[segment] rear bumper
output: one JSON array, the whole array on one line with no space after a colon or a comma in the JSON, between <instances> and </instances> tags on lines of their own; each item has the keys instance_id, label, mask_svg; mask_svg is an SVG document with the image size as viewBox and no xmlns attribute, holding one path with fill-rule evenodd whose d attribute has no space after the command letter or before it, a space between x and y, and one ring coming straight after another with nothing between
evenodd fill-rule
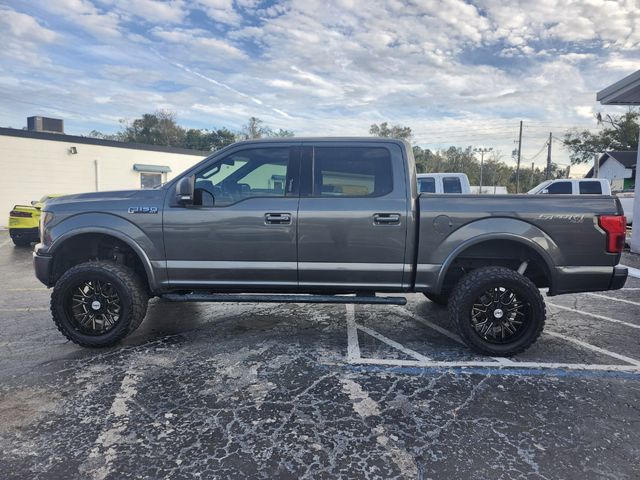
<instances>
[{"instance_id":1,"label":"rear bumper","mask_svg":"<svg viewBox=\"0 0 640 480\"><path fill-rule=\"evenodd\" d=\"M34 251L33 256L33 260L35 275L40 281L48 287L52 287L51 280L51 270L53 262L53 256L41 255Z\"/></svg>"},{"instance_id":2,"label":"rear bumper","mask_svg":"<svg viewBox=\"0 0 640 480\"><path fill-rule=\"evenodd\" d=\"M10 228L9 231L10 236L12 239L23 240L29 240L33 242L38 241L39 237L39 228L37 227L35 228Z\"/></svg>"},{"instance_id":3,"label":"rear bumper","mask_svg":"<svg viewBox=\"0 0 640 480\"><path fill-rule=\"evenodd\" d=\"M609 285L609 290L615 290L623 288L628 276L628 270L626 267L616 266L614 268L614 272Z\"/></svg>"},{"instance_id":4,"label":"rear bumper","mask_svg":"<svg viewBox=\"0 0 640 480\"><path fill-rule=\"evenodd\" d=\"M619 289L623 287L626 281L628 273L627 268L620 266L611 267L599 266L581 266L579 267L569 266L567 267L556 267L556 273L552 287L549 292L549 295L612 290Z\"/></svg>"}]
</instances>

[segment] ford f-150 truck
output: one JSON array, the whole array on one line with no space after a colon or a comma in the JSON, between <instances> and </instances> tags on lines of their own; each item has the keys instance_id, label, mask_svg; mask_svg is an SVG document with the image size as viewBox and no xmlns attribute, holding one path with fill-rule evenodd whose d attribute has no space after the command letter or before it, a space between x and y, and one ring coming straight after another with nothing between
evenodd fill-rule
<instances>
[{"instance_id":1,"label":"ford f-150 truck","mask_svg":"<svg viewBox=\"0 0 640 480\"><path fill-rule=\"evenodd\" d=\"M545 324L545 305L539 289L548 287L548 295L622 288L628 271L618 265L624 243L625 222L619 201L611 196L463 195L418 194L413 151L406 142L379 138L289 138L240 142L220 150L158 189L77 194L49 200L43 208L40 243L35 246L34 261L37 278L53 289L51 299L52 318L62 334L82 346L95 347L113 345L140 325L146 313L148 298L158 296L175 301L376 303L403 304L407 300L400 295L380 296L375 294L421 292L437 304L448 304L451 319L469 347L485 355L506 356L522 352L538 338Z\"/></svg>"}]
</instances>

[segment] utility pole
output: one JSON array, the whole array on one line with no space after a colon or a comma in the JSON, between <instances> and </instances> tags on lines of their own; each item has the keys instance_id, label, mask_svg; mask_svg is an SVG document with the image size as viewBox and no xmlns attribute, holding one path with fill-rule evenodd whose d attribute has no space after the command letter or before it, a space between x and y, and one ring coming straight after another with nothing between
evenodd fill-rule
<instances>
[{"instance_id":1,"label":"utility pole","mask_svg":"<svg viewBox=\"0 0 640 480\"><path fill-rule=\"evenodd\" d=\"M566 171L566 177L567 179L570 178L570 165L568 165Z\"/></svg>"},{"instance_id":2,"label":"utility pole","mask_svg":"<svg viewBox=\"0 0 640 480\"><path fill-rule=\"evenodd\" d=\"M545 180L547 180L550 178L551 170L551 159L552 137L552 132L550 132L549 135L548 145L547 156L547 162L545 176Z\"/></svg>"},{"instance_id":3,"label":"utility pole","mask_svg":"<svg viewBox=\"0 0 640 480\"><path fill-rule=\"evenodd\" d=\"M480 176L479 183L479 194L482 194L483 180L483 162L484 154L493 150L494 149L490 147L488 148L484 147L482 148L475 148L474 151L481 154Z\"/></svg>"},{"instance_id":4,"label":"utility pole","mask_svg":"<svg viewBox=\"0 0 640 480\"><path fill-rule=\"evenodd\" d=\"M528 188L533 188L534 184L534 173L535 175L534 168L534 162L532 162L531 168L531 172L530 187Z\"/></svg>"},{"instance_id":5,"label":"utility pole","mask_svg":"<svg viewBox=\"0 0 640 480\"><path fill-rule=\"evenodd\" d=\"M594 161L593 178L599 178L599 157L597 153L594 153Z\"/></svg>"},{"instance_id":6,"label":"utility pole","mask_svg":"<svg viewBox=\"0 0 640 480\"><path fill-rule=\"evenodd\" d=\"M517 158L516 181L516 193L519 193L520 185L520 170L521 154L522 134L523 126L523 122L521 119L520 124L519 130L518 147Z\"/></svg>"}]
</instances>

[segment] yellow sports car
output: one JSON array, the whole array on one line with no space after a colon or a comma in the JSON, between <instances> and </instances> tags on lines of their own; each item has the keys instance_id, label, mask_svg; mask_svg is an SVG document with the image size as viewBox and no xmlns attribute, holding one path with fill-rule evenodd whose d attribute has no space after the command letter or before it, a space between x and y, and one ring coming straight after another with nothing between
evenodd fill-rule
<instances>
[{"instance_id":1,"label":"yellow sports car","mask_svg":"<svg viewBox=\"0 0 640 480\"><path fill-rule=\"evenodd\" d=\"M9 216L9 230L10 236L16 246L27 246L34 242L39 241L39 223L43 204L49 199L60 196L56 194L47 195L36 201L32 201L30 206L22 205L15 205Z\"/></svg>"}]
</instances>

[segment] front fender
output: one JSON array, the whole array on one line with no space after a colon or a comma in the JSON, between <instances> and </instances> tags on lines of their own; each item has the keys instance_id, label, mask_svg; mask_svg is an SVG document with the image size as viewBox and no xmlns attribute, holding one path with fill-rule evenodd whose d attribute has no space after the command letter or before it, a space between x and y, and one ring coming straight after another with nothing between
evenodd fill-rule
<instances>
[{"instance_id":1,"label":"front fender","mask_svg":"<svg viewBox=\"0 0 640 480\"><path fill-rule=\"evenodd\" d=\"M52 240L51 244L47 246L47 254L53 256L65 241L78 235L91 233L108 235L124 242L137 254L145 269L151 290L155 291L165 280L166 272L161 268L154 268L152 260L162 260L163 256L158 247L140 227L129 221L116 215L92 212L85 214L79 214L68 217L57 223L49 229ZM161 224L157 227L161 230Z\"/></svg>"}]
</instances>

